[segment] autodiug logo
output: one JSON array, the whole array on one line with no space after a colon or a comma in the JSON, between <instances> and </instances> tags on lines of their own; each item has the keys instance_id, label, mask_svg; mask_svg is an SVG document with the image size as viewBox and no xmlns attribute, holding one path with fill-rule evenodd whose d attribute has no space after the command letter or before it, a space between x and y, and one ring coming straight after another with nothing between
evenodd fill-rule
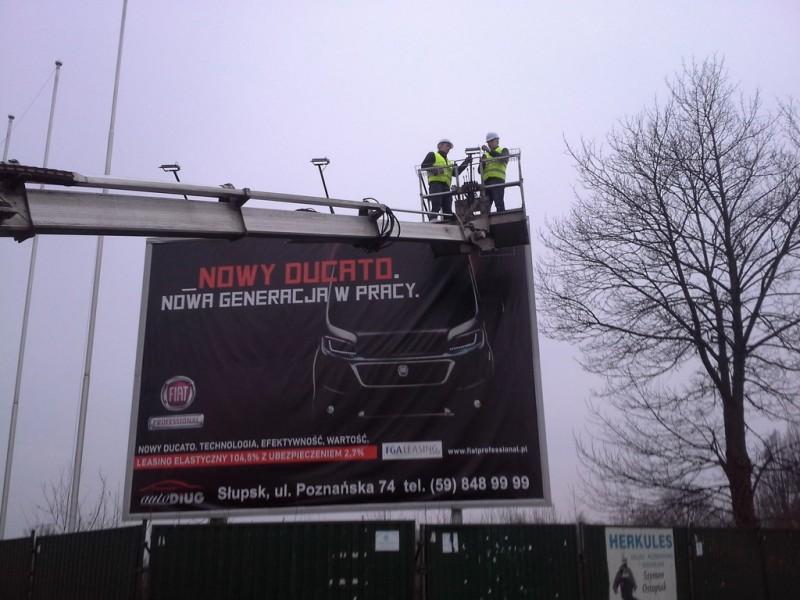
<instances>
[{"instance_id":1,"label":"autodiug logo","mask_svg":"<svg viewBox=\"0 0 800 600\"><path fill-rule=\"evenodd\" d=\"M177 480L162 480L140 489L140 506L161 506L194 505L202 504L205 499L202 486L190 484Z\"/></svg>"},{"instance_id":2,"label":"autodiug logo","mask_svg":"<svg viewBox=\"0 0 800 600\"><path fill-rule=\"evenodd\" d=\"M160 396L162 405L169 411L174 412L182 411L189 407L195 399L196 391L194 381L185 376L175 376L166 381L162 386Z\"/></svg>"}]
</instances>

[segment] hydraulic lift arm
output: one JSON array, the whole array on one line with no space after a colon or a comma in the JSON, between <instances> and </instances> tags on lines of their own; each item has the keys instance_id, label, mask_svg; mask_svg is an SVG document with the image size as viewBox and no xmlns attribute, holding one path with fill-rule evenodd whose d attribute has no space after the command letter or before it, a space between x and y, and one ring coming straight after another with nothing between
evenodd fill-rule
<instances>
[{"instance_id":1,"label":"hydraulic lift arm","mask_svg":"<svg viewBox=\"0 0 800 600\"><path fill-rule=\"evenodd\" d=\"M349 241L425 241L449 245L478 246L483 249L528 242L527 220L522 210L492 215L489 221L489 230L476 235L474 230L457 222L449 224L396 221L391 209L383 204L221 187L90 177L71 172L12 164L0 164L0 237L13 237L19 241L38 234L188 237L195 238L235 238L247 236L271 236ZM243 206L248 200L261 200L309 206L326 206L355 210L357 214L331 214L301 210L275 209ZM56 186L128 191L136 194L34 189L25 184L45 184ZM501 234L502 241L493 239L496 228ZM183 195L217 200L184 199Z\"/></svg>"}]
</instances>

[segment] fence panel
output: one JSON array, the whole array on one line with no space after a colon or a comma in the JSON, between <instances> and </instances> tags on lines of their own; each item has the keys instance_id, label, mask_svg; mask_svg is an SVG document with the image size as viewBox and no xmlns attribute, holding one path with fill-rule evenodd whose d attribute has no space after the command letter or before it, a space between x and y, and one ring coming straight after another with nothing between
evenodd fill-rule
<instances>
[{"instance_id":1,"label":"fence panel","mask_svg":"<svg viewBox=\"0 0 800 600\"><path fill-rule=\"evenodd\" d=\"M728 600L765 600L761 551L757 531L726 529L690 529L692 549L692 572L694 599L721 598Z\"/></svg>"},{"instance_id":2,"label":"fence panel","mask_svg":"<svg viewBox=\"0 0 800 600\"><path fill-rule=\"evenodd\" d=\"M324 523L213 525L185 526L154 526L151 538L152 600L169 599L268 598L302 600L308 599L411 600L413 593L414 563L414 524L410 522L330 522Z\"/></svg>"},{"instance_id":3,"label":"fence panel","mask_svg":"<svg viewBox=\"0 0 800 600\"><path fill-rule=\"evenodd\" d=\"M0 600L27 600L28 596L29 581L32 553L32 538L22 538L0 541Z\"/></svg>"},{"instance_id":4,"label":"fence panel","mask_svg":"<svg viewBox=\"0 0 800 600\"><path fill-rule=\"evenodd\" d=\"M761 530L761 548L764 554L764 561L766 573L766 582L770 600L783 600L800 595L800 530Z\"/></svg>"},{"instance_id":5,"label":"fence panel","mask_svg":"<svg viewBox=\"0 0 800 600\"><path fill-rule=\"evenodd\" d=\"M137 577L141 565L144 535L143 526L122 528L38 537L36 541L36 551L32 598L46 600L57 598L61 600L122 599L134 597Z\"/></svg>"},{"instance_id":6,"label":"fence panel","mask_svg":"<svg viewBox=\"0 0 800 600\"><path fill-rule=\"evenodd\" d=\"M673 532L675 545L674 549L675 557L676 584L678 600L691 600L692 568L692 537L689 530L684 527L674 527Z\"/></svg>"},{"instance_id":7,"label":"fence panel","mask_svg":"<svg viewBox=\"0 0 800 600\"><path fill-rule=\"evenodd\" d=\"M581 543L582 590L584 600L608 600L610 585L607 566L605 526L599 525L580 525Z\"/></svg>"},{"instance_id":8,"label":"fence panel","mask_svg":"<svg viewBox=\"0 0 800 600\"><path fill-rule=\"evenodd\" d=\"M574 526L556 525L439 525L424 527L426 578L426 598L433 600L493 598L558 598L562 600L579 600L577 548L576 530Z\"/></svg>"}]
</instances>

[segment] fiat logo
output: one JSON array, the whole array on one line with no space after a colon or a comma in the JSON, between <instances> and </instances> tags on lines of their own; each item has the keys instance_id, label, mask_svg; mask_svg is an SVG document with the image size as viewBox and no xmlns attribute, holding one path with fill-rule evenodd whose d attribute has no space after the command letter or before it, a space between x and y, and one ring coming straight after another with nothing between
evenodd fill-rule
<instances>
[{"instance_id":1,"label":"fiat logo","mask_svg":"<svg viewBox=\"0 0 800 600\"><path fill-rule=\"evenodd\" d=\"M406 377L409 373L409 369L407 365L399 365L397 369L398 376L402 377Z\"/></svg>"},{"instance_id":2,"label":"fiat logo","mask_svg":"<svg viewBox=\"0 0 800 600\"><path fill-rule=\"evenodd\" d=\"M177 376L171 378L164 383L162 387L160 396L162 405L169 411L174 412L182 411L192 404L195 398L195 384L190 378L183 376Z\"/></svg>"}]
</instances>

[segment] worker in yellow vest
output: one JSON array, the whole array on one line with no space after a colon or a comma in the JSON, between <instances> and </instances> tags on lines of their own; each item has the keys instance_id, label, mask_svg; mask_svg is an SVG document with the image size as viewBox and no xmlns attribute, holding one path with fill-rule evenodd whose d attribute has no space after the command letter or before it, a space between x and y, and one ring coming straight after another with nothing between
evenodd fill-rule
<instances>
[{"instance_id":1,"label":"worker in yellow vest","mask_svg":"<svg viewBox=\"0 0 800 600\"><path fill-rule=\"evenodd\" d=\"M480 169L483 183L489 202L489 208L493 203L497 212L505 211L504 198L504 184L506 180L506 170L509 153L508 149L500 146L499 134L490 131L486 136L486 144L481 147L484 153L481 159Z\"/></svg>"},{"instance_id":2,"label":"worker in yellow vest","mask_svg":"<svg viewBox=\"0 0 800 600\"><path fill-rule=\"evenodd\" d=\"M427 174L430 199L430 212L438 214L429 216L430 220L435 220L440 212L444 215L452 215L452 202L451 185L455 169L460 174L471 162L471 157L466 159L458 166L447 158L448 153L453 147L452 141L444 137L437 143L437 152L429 152L421 164L421 168L425 170Z\"/></svg>"}]
</instances>

